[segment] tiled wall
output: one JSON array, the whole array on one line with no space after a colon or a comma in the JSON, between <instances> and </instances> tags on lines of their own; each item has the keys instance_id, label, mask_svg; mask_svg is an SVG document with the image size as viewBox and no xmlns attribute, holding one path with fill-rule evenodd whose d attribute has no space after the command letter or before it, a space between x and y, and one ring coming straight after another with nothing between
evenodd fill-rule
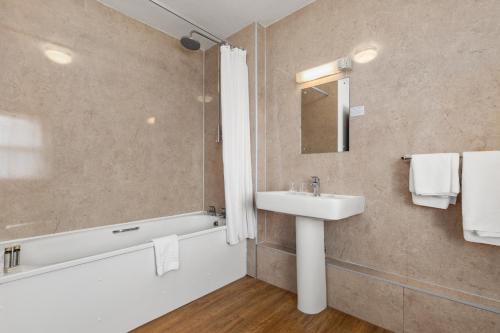
<instances>
[{"instance_id":1,"label":"tiled wall","mask_svg":"<svg viewBox=\"0 0 500 333\"><path fill-rule=\"evenodd\" d=\"M0 140L0 240L17 238L200 210L203 206L203 109L199 99L203 92L203 52L189 52L182 49L177 40L107 8L93 0L77 0L17 1L0 1L0 122L4 132L8 127L14 131ZM64 65L56 64L44 56L43 49L48 43L73 54L72 63Z\"/></svg>"},{"instance_id":2,"label":"tiled wall","mask_svg":"<svg viewBox=\"0 0 500 333\"><path fill-rule=\"evenodd\" d=\"M500 301L453 289L400 276L329 258L326 263L327 285L327 300L329 306L395 332L437 332L452 332L457 333L482 332L495 333L500 331ZM264 241L257 246L257 275L259 279L296 293L296 259L294 250Z\"/></svg>"},{"instance_id":3,"label":"tiled wall","mask_svg":"<svg viewBox=\"0 0 500 333\"><path fill-rule=\"evenodd\" d=\"M400 160L401 155L409 153L457 152L472 150L500 150L500 100L498 75L500 46L497 40L500 33L500 3L494 0L470 1L341 1L319 0L267 28L267 146L267 190L285 190L290 182L308 181L312 175L321 177L322 192L364 195L367 201L365 214L342 221L326 223L325 242L328 257L427 283L500 301L500 247L465 242L462 234L460 202L446 211L414 206L408 191L409 164ZM295 73L351 54L355 49L372 44L379 46L379 56L369 64L355 64L351 76L351 106L365 105L367 115L351 120L350 153L300 155L300 92L294 80ZM269 213L262 241L294 249L295 244L293 217ZM407 332L425 331L415 325L428 309L439 304L426 294L417 296L412 291L405 295L405 310L408 314ZM283 265L278 253L274 259L266 257L275 253L267 248L258 252L259 275L270 281L280 280L272 271ZM345 279L346 288L331 305L348 303L357 289L355 279ZM390 292L361 299L360 304L373 305ZM464 305L448 307L450 318L461 313ZM400 331L403 324L389 325L385 326ZM289 274L276 272L284 278L293 279ZM334 280L329 279L329 288L335 288ZM280 281L284 286L291 285L290 281Z\"/></svg>"},{"instance_id":4,"label":"tiled wall","mask_svg":"<svg viewBox=\"0 0 500 333\"><path fill-rule=\"evenodd\" d=\"M219 73L218 75L219 66L218 47L213 47L205 52L205 97L206 101L205 106L205 127L204 131L205 139L205 171L204 184L205 190L204 195L205 210L210 206L214 206L218 209L224 206L224 184L222 154L222 143L217 143L219 126L219 98L218 85Z\"/></svg>"}]
</instances>

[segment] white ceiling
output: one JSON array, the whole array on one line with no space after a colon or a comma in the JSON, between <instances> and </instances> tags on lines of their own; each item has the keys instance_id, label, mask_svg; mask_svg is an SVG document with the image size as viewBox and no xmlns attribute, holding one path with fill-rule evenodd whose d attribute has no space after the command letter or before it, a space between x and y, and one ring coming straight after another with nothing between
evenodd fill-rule
<instances>
[{"instance_id":1,"label":"white ceiling","mask_svg":"<svg viewBox=\"0 0 500 333\"><path fill-rule=\"evenodd\" d=\"M254 22L267 26L311 3L316 0L155 0L164 6L218 36L225 39L245 27ZM147 0L98 0L104 4L154 28L177 38L187 35L193 27L180 19ZM203 49L210 47L212 43L199 38Z\"/></svg>"}]
</instances>

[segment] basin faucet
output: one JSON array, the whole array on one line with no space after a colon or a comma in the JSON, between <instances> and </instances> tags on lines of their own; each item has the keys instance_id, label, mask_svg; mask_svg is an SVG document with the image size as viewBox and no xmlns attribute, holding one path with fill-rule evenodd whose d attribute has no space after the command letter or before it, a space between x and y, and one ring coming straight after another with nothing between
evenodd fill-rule
<instances>
[{"instance_id":1,"label":"basin faucet","mask_svg":"<svg viewBox=\"0 0 500 333\"><path fill-rule=\"evenodd\" d=\"M311 183L313 190L313 196L320 196L320 178L317 176L312 176L312 183Z\"/></svg>"}]
</instances>

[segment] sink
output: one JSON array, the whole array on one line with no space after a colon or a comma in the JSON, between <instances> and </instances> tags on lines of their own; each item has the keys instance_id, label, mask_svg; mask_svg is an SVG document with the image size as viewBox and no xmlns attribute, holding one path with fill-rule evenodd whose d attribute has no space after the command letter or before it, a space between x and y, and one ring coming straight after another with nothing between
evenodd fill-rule
<instances>
[{"instance_id":1,"label":"sink","mask_svg":"<svg viewBox=\"0 0 500 333\"><path fill-rule=\"evenodd\" d=\"M257 209L295 215L296 233L297 284L298 298L298 310L308 314L316 314L325 309L327 305L324 235L324 221L344 219L364 212L365 198L361 196L326 194L316 197L309 193L281 191L273 191L269 192L258 192L256 198Z\"/></svg>"},{"instance_id":2,"label":"sink","mask_svg":"<svg viewBox=\"0 0 500 333\"><path fill-rule=\"evenodd\" d=\"M337 220L346 218L355 215L360 214L364 212L365 200L363 196L356 196L329 194L322 194L318 197L314 197L311 193L280 191L273 191L269 192L257 192L257 208L264 210L288 214L297 216L301 216L315 218L323 220Z\"/></svg>"}]
</instances>

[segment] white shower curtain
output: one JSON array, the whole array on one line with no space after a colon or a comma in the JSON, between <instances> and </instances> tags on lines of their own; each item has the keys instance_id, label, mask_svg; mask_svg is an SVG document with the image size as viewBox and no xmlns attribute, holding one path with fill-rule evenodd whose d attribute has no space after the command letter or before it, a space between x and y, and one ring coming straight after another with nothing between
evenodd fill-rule
<instances>
[{"instance_id":1,"label":"white shower curtain","mask_svg":"<svg viewBox=\"0 0 500 333\"><path fill-rule=\"evenodd\" d=\"M236 244L241 240L247 238L255 238L256 230L256 218L253 203L252 171L251 162L249 104L248 69L246 62L246 51L225 45L220 48L221 56L221 109L224 179L226 210L227 232L227 240L229 244Z\"/></svg>"}]
</instances>

